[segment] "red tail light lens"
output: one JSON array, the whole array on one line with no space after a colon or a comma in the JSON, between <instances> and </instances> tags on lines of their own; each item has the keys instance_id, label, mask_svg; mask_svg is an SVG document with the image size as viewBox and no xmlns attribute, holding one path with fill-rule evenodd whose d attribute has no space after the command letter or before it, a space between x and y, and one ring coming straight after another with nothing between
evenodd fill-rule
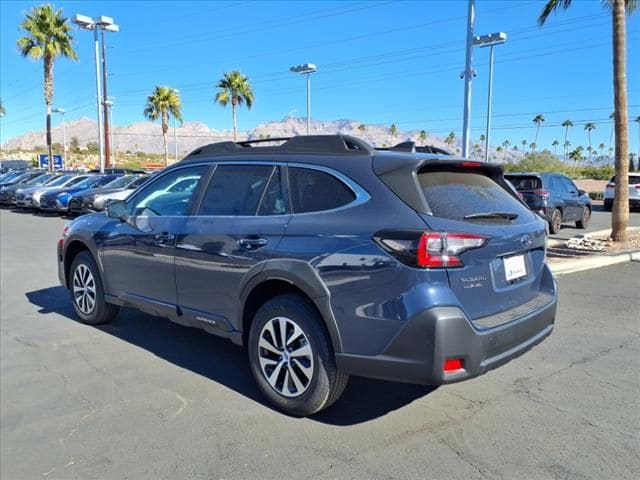
<instances>
[{"instance_id":1,"label":"red tail light lens","mask_svg":"<svg viewBox=\"0 0 640 480\"><path fill-rule=\"evenodd\" d=\"M484 246L488 239L487 237L475 234L442 232L424 232L420 238L418 246L417 257L417 262L418 266L428 268L438 268L459 267L464 266L458 255L466 251Z\"/></svg>"},{"instance_id":2,"label":"red tail light lens","mask_svg":"<svg viewBox=\"0 0 640 480\"><path fill-rule=\"evenodd\" d=\"M449 359L445 360L443 368L443 372L448 373L455 372L455 371L463 369L463 360L459 358L455 358L457 359Z\"/></svg>"},{"instance_id":3,"label":"red tail light lens","mask_svg":"<svg viewBox=\"0 0 640 480\"><path fill-rule=\"evenodd\" d=\"M533 193L540 196L545 199L546 199L550 197L550 193L547 191L539 189L540 190L535 190Z\"/></svg>"}]
</instances>

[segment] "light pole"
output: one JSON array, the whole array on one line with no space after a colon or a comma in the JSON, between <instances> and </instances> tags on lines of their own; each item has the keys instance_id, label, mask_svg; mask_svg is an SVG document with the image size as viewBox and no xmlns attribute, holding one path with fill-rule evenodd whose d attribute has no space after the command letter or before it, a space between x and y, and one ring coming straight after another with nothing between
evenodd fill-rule
<instances>
[{"instance_id":1,"label":"light pole","mask_svg":"<svg viewBox=\"0 0 640 480\"><path fill-rule=\"evenodd\" d=\"M465 80L464 99L463 125L462 152L462 157L467 158L469 153L470 133L471 105L471 99L472 79L474 75L473 66L473 43L475 15L475 9L474 0L468 0L467 36L466 43L465 69L461 76Z\"/></svg>"},{"instance_id":2,"label":"light pole","mask_svg":"<svg viewBox=\"0 0 640 480\"><path fill-rule=\"evenodd\" d=\"M0 112L0 169L2 165L2 156L1 152L2 142L2 120L4 116L4 112Z\"/></svg>"},{"instance_id":3,"label":"light pole","mask_svg":"<svg viewBox=\"0 0 640 480\"><path fill-rule=\"evenodd\" d=\"M174 140L175 160L176 164L178 161L178 154L177 133L176 118L174 115L173 118ZM174 88L172 90L174 94L179 95L180 91L179 90Z\"/></svg>"},{"instance_id":4,"label":"light pole","mask_svg":"<svg viewBox=\"0 0 640 480\"><path fill-rule=\"evenodd\" d=\"M93 19L84 15L76 14L73 18L72 22L79 26L81 29L94 31L96 84L96 99L98 123L98 136L100 163L100 171L104 173L105 164L104 151L104 137L102 117L102 97L100 79L100 45L98 31L101 30L111 32L119 32L119 26L115 24L111 17L101 16Z\"/></svg>"},{"instance_id":5,"label":"light pole","mask_svg":"<svg viewBox=\"0 0 640 480\"><path fill-rule=\"evenodd\" d=\"M113 137L114 126L113 121L113 112L114 102L110 99L113 97L109 97L104 103L106 110L105 112L109 114L109 122L110 126L109 131L109 137L110 135L109 141L111 148L110 147L111 163L111 167L115 168L116 164L116 160L115 145Z\"/></svg>"},{"instance_id":6,"label":"light pole","mask_svg":"<svg viewBox=\"0 0 640 480\"><path fill-rule=\"evenodd\" d=\"M306 64L299 65L291 67L290 70L295 73L299 73L305 75L307 79L307 135L310 135L311 122L311 118L310 93L310 74L314 73L317 69L315 64L306 63Z\"/></svg>"},{"instance_id":7,"label":"light pole","mask_svg":"<svg viewBox=\"0 0 640 480\"><path fill-rule=\"evenodd\" d=\"M503 32L494 33L475 37L473 41L474 46L479 46L480 48L489 47L490 49L489 75L488 86L487 112L485 142L485 162L488 162L488 150L490 143L491 113L492 111L492 90L493 76L494 54L494 46L506 43L507 35Z\"/></svg>"},{"instance_id":8,"label":"light pole","mask_svg":"<svg viewBox=\"0 0 640 480\"><path fill-rule=\"evenodd\" d=\"M67 155L66 138L66 134L65 123L64 118L65 110L61 108L57 108L53 110L52 109L52 113L57 113L61 114L62 118L62 122L63 144L63 157L62 168L64 169L67 163ZM53 161L52 158L51 161Z\"/></svg>"}]
</instances>

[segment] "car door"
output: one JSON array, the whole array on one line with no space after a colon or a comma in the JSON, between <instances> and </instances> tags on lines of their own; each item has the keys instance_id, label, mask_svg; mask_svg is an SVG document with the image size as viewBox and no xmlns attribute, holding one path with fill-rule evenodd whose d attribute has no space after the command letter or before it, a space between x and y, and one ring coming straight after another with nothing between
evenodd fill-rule
<instances>
[{"instance_id":1,"label":"car door","mask_svg":"<svg viewBox=\"0 0 640 480\"><path fill-rule=\"evenodd\" d=\"M174 265L175 239L184 230L188 216L194 208L202 180L207 176L210 167L205 164L172 169L152 181L127 202L128 218L127 222L116 220L96 235L96 241L103 267L107 293L151 312L166 315L175 314L176 308L175 269Z\"/></svg>"},{"instance_id":2,"label":"car door","mask_svg":"<svg viewBox=\"0 0 640 480\"><path fill-rule=\"evenodd\" d=\"M582 210L578 189L570 179L564 176L559 175L555 178L563 185L565 192L565 201L566 209L565 220L572 221L581 218Z\"/></svg>"},{"instance_id":3,"label":"car door","mask_svg":"<svg viewBox=\"0 0 640 480\"><path fill-rule=\"evenodd\" d=\"M242 329L238 322L240 306L239 302L241 283L260 269L261 262L273 258L290 216L283 168L272 164L258 164L254 161L250 164L222 164L218 165L204 194L198 213L187 220L185 232L176 238L176 279L178 304L182 313L188 320L206 323L215 330L228 331Z\"/></svg>"}]
</instances>

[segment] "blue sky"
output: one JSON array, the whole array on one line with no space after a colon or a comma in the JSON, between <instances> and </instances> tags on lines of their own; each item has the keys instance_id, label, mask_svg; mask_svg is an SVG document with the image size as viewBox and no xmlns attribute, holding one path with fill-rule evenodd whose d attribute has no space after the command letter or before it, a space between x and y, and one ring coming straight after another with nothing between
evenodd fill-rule
<instances>
[{"instance_id":1,"label":"blue sky","mask_svg":"<svg viewBox=\"0 0 640 480\"><path fill-rule=\"evenodd\" d=\"M225 70L240 69L251 81L257 99L252 109L239 111L239 128L244 131L269 120L280 120L288 114L306 116L305 80L287 70L294 64L314 62L319 68L312 78L312 118L322 120L349 118L368 124L397 124L400 130L424 129L432 134L445 136L450 130L461 136L463 83L458 74L463 70L467 2L462 0L443 1L303 1L293 2L243 1L195 2L191 1L60 1L54 3L68 16L79 13L91 16L108 15L120 25L120 33L108 34L109 94L115 97L114 122L119 125L141 121L145 99L155 85L167 85L181 90L185 121L200 121L216 129L230 129L231 112L213 103L214 85ZM569 117L576 125L569 134L573 145L588 145L583 123L590 121L597 124L591 144L610 143L612 101L611 17L599 1L575 0L570 10L551 17L544 28L538 28L535 21L544 1L476 1L476 35L504 30L509 36L507 43L496 48L492 143L532 141L535 131L532 116L541 112L546 118L537 144L548 147L554 139L563 140L561 122ZM15 46L23 13L38 3L2 1L0 5L0 95L7 112L2 123L2 141L26 132L43 129L42 64L21 58ZM92 33L74 31L79 63L61 59L55 65L55 105L67 110L66 121L81 117L95 118L95 79ZM630 119L640 115L640 11L628 18L628 102ZM484 132L488 68L488 49L475 49L474 60L477 76L473 83L472 136L476 139ZM638 124L630 123L630 150L638 151Z\"/></svg>"}]
</instances>

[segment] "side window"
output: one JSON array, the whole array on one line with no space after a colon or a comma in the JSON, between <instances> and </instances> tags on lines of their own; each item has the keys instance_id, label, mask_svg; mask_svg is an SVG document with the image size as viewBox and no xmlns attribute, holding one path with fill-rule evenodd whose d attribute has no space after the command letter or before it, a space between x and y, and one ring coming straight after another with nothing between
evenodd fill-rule
<instances>
[{"instance_id":1,"label":"side window","mask_svg":"<svg viewBox=\"0 0 640 480\"><path fill-rule=\"evenodd\" d=\"M217 167L213 177L206 191L198 214L200 215L255 216L264 192L274 170L274 166L256 165L222 165Z\"/></svg>"},{"instance_id":2,"label":"side window","mask_svg":"<svg viewBox=\"0 0 640 480\"><path fill-rule=\"evenodd\" d=\"M548 184L548 190L552 191L553 192L560 192L564 191L564 189L557 177L553 176L549 176L547 180Z\"/></svg>"},{"instance_id":3,"label":"side window","mask_svg":"<svg viewBox=\"0 0 640 480\"><path fill-rule=\"evenodd\" d=\"M258 211L258 215L264 216L271 215L278 215L287 214L289 210L287 196L285 190L285 182L283 178L283 169L276 167L276 169L273 173L260 203Z\"/></svg>"},{"instance_id":4,"label":"side window","mask_svg":"<svg viewBox=\"0 0 640 480\"><path fill-rule=\"evenodd\" d=\"M343 206L351 202L355 199L355 193L341 181L332 175L321 171L303 168L291 167L288 169L289 175L289 183L293 212L296 213L302 213L329 210Z\"/></svg>"},{"instance_id":5,"label":"side window","mask_svg":"<svg viewBox=\"0 0 640 480\"><path fill-rule=\"evenodd\" d=\"M129 208L130 215L139 216L183 216L188 214L193 203L198 184L207 171L209 167L200 165L188 168L181 168L161 176L151 183L132 199Z\"/></svg>"},{"instance_id":6,"label":"side window","mask_svg":"<svg viewBox=\"0 0 640 480\"><path fill-rule=\"evenodd\" d=\"M565 177L558 177L558 180L561 181L564 186L566 192L569 193L577 193L578 189L577 189L571 180Z\"/></svg>"}]
</instances>

